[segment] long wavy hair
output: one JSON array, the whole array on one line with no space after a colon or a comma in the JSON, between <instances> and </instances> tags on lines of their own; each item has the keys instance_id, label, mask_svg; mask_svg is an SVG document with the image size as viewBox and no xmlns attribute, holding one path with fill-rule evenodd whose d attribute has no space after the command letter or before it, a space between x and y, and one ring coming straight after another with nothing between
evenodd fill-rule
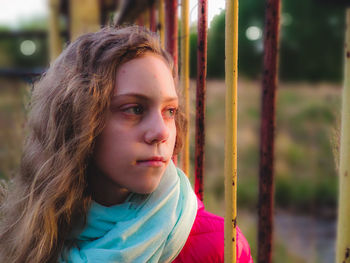
<instances>
[{"instance_id":1,"label":"long wavy hair","mask_svg":"<svg viewBox=\"0 0 350 263\"><path fill-rule=\"evenodd\" d=\"M175 83L177 78L171 57L162 49L157 36L144 28L132 26L122 28L106 27L97 32L83 35L66 47L62 53L43 76L33 90L27 126L27 134L19 172L12 181L1 206L0 245L0 262L22 263L31 262L57 262L60 254L73 231L82 221L86 223L86 215L91 203L91 195L87 177L96 138L104 128L106 116L115 83L116 72L121 64L150 52L161 56L168 65L173 74ZM177 133L174 154L178 153L181 147L186 126L186 120L180 109L175 118Z\"/></svg>"}]
</instances>

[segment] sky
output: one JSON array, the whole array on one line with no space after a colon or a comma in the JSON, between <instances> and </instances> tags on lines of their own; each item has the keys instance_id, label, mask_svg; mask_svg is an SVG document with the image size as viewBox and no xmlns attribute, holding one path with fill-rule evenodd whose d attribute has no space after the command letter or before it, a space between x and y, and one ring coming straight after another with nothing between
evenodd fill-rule
<instances>
[{"instance_id":1,"label":"sky","mask_svg":"<svg viewBox=\"0 0 350 263\"><path fill-rule=\"evenodd\" d=\"M24 21L29 19L33 17L39 16L43 17L48 15L48 0L0 0L1 11L0 12L0 25L6 25L15 28L20 21ZM225 0L208 0L208 25L214 16L220 13L222 9L225 9ZM197 20L198 11L197 0L190 0L190 18L191 24Z\"/></svg>"}]
</instances>

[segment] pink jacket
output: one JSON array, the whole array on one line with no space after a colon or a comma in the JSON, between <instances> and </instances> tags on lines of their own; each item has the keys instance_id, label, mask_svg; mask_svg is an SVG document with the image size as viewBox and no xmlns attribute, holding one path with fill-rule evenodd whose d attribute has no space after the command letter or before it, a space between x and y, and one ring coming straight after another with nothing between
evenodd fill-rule
<instances>
[{"instance_id":1,"label":"pink jacket","mask_svg":"<svg viewBox=\"0 0 350 263\"><path fill-rule=\"evenodd\" d=\"M182 250L173 263L190 263L194 262L207 263L217 263L224 262L224 218L217 216L205 211L203 203L198 198L198 209L196 218L189 236ZM238 227L237 228L237 241L236 245L237 253L237 263L253 263L248 242L247 241Z\"/></svg>"}]
</instances>

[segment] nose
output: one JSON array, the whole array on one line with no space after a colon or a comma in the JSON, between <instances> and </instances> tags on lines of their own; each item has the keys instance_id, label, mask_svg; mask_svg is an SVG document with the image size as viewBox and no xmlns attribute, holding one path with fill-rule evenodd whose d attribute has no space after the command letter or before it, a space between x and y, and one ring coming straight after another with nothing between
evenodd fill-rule
<instances>
[{"instance_id":1,"label":"nose","mask_svg":"<svg viewBox=\"0 0 350 263\"><path fill-rule=\"evenodd\" d=\"M152 144L165 142L168 139L169 135L169 128L166 123L163 117L162 113L157 112L151 115L146 125L146 130L144 134L144 139L147 144Z\"/></svg>"}]
</instances>

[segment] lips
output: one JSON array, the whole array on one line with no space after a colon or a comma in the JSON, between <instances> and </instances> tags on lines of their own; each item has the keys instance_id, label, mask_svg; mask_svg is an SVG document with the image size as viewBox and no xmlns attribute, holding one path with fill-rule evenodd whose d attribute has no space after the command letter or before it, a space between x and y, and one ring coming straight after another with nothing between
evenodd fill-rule
<instances>
[{"instance_id":1,"label":"lips","mask_svg":"<svg viewBox=\"0 0 350 263\"><path fill-rule=\"evenodd\" d=\"M140 166L156 167L160 167L164 165L166 161L164 157L158 156L153 156L153 157L142 159L137 161L136 164Z\"/></svg>"}]
</instances>

